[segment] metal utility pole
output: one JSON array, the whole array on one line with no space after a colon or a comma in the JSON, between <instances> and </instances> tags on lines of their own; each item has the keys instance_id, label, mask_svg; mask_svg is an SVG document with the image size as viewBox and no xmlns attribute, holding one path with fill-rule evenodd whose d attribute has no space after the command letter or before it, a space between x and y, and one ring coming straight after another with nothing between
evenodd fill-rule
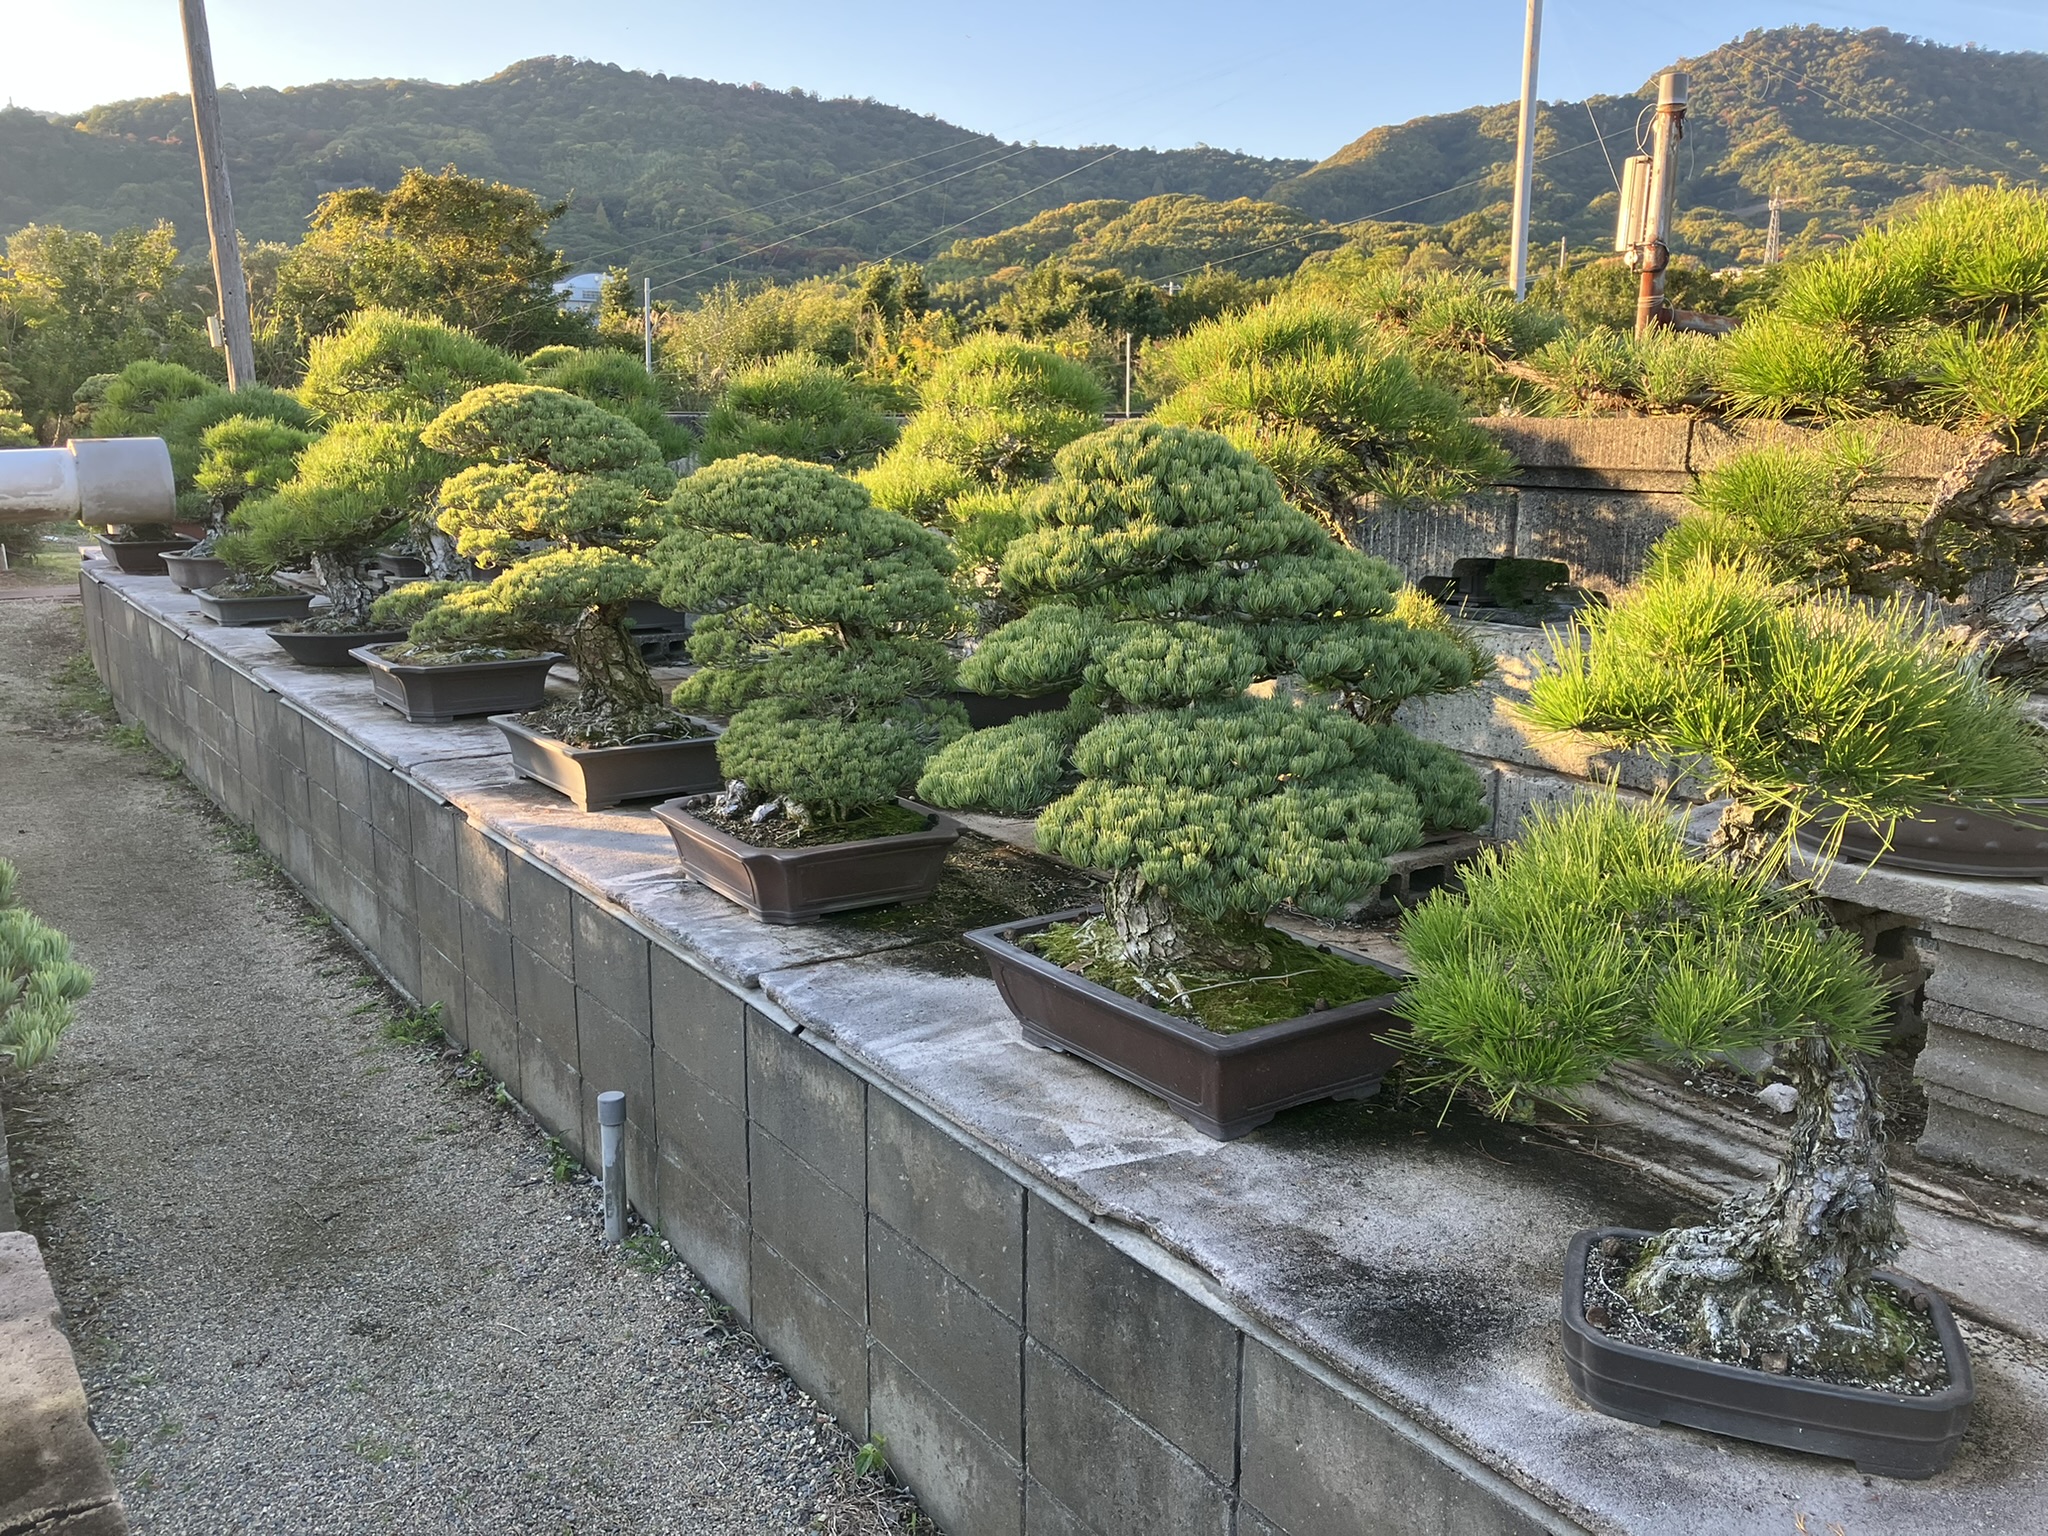
<instances>
[{"instance_id":1,"label":"metal utility pole","mask_svg":"<svg viewBox=\"0 0 2048 1536\"><path fill-rule=\"evenodd\" d=\"M1511 244L1511 286L1518 302L1527 295L1529 227L1533 187L1534 140L1537 108L1537 86L1542 0L1528 0L1525 35L1516 178L1513 205Z\"/></svg>"},{"instance_id":2,"label":"metal utility pole","mask_svg":"<svg viewBox=\"0 0 2048 1536\"><path fill-rule=\"evenodd\" d=\"M1769 216L1763 265L1768 266L1776 264L1782 259L1780 214L1783 203L1775 186L1768 204Z\"/></svg>"},{"instance_id":3,"label":"metal utility pole","mask_svg":"<svg viewBox=\"0 0 2048 1536\"><path fill-rule=\"evenodd\" d=\"M654 350L651 302L651 277L643 277L643 333L644 365L647 373L651 375L655 372L653 354Z\"/></svg>"},{"instance_id":4,"label":"metal utility pole","mask_svg":"<svg viewBox=\"0 0 2048 1536\"><path fill-rule=\"evenodd\" d=\"M1656 326L1670 323L1670 313L1664 294L1664 273L1669 261L1670 216L1675 179L1674 147L1682 138L1689 88L1689 74L1673 70L1661 74L1649 166L1643 192L1644 224L1633 252L1641 274L1636 320L1636 334L1640 339Z\"/></svg>"},{"instance_id":5,"label":"metal utility pole","mask_svg":"<svg viewBox=\"0 0 2048 1536\"><path fill-rule=\"evenodd\" d=\"M1131 413L1132 373L1132 335L1127 331L1124 337L1123 402L1123 414L1127 419Z\"/></svg>"},{"instance_id":6,"label":"metal utility pole","mask_svg":"<svg viewBox=\"0 0 2048 1536\"><path fill-rule=\"evenodd\" d=\"M179 0L189 66L195 133L219 304L229 387L233 391L256 382L249 297L237 239L226 161L220 133L217 93L204 0Z\"/></svg>"}]
</instances>

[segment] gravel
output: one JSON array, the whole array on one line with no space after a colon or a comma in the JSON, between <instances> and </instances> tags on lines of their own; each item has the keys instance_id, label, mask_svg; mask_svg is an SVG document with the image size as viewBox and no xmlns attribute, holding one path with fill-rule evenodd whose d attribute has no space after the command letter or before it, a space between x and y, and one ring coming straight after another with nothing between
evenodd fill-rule
<instances>
[{"instance_id":1,"label":"gravel","mask_svg":"<svg viewBox=\"0 0 2048 1536\"><path fill-rule=\"evenodd\" d=\"M603 1248L598 1193L580 1173L563 1180L545 1137L447 1052L384 1038L403 1005L261 856L164 763L95 717L78 682L79 609L25 601L0 608L0 853L18 864L27 901L67 933L100 980L53 1062L6 1085L22 1223L41 1238L134 1529L140 1533L609 1532L933 1532L904 1494L857 1466L854 1446L648 1233L626 1253Z\"/></svg>"}]
</instances>

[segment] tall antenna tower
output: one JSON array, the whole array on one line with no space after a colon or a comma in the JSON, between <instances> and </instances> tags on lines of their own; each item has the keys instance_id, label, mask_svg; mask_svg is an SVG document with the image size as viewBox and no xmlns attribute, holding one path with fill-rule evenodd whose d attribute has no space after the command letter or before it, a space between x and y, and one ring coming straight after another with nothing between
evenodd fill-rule
<instances>
[{"instance_id":1,"label":"tall antenna tower","mask_svg":"<svg viewBox=\"0 0 2048 1536\"><path fill-rule=\"evenodd\" d=\"M1783 204L1775 185L1768 206L1769 215L1764 256L1764 266L1778 264L1782 258L1780 211Z\"/></svg>"}]
</instances>

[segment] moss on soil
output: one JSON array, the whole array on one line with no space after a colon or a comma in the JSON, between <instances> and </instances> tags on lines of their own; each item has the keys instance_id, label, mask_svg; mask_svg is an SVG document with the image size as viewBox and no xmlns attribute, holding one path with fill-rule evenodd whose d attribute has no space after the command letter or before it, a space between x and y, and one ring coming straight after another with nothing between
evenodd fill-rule
<instances>
[{"instance_id":1,"label":"moss on soil","mask_svg":"<svg viewBox=\"0 0 2048 1536\"><path fill-rule=\"evenodd\" d=\"M574 701L552 704L516 717L522 725L582 750L700 739L710 733L706 727L691 717L666 705L629 710L588 706L582 697Z\"/></svg>"},{"instance_id":2,"label":"moss on soil","mask_svg":"<svg viewBox=\"0 0 2048 1536\"><path fill-rule=\"evenodd\" d=\"M512 648L483 645L439 647L401 643L377 648L377 654L390 663L412 666L448 666L490 661L534 659L546 653L530 648Z\"/></svg>"},{"instance_id":3,"label":"moss on soil","mask_svg":"<svg viewBox=\"0 0 2048 1536\"><path fill-rule=\"evenodd\" d=\"M858 817L836 822L799 822L780 816L758 824L745 817L725 817L702 807L690 811L692 815L751 846L764 849L791 849L861 841L925 831L930 817L892 805L873 808Z\"/></svg>"}]
</instances>

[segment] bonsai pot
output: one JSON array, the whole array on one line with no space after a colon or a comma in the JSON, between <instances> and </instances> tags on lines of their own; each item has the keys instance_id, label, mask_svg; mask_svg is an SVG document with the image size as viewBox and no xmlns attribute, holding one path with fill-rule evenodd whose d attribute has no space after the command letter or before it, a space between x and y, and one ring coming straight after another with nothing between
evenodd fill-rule
<instances>
[{"instance_id":1,"label":"bonsai pot","mask_svg":"<svg viewBox=\"0 0 2048 1536\"><path fill-rule=\"evenodd\" d=\"M1638 1241L1654 1234L1630 1229L1581 1231L1572 1240L1565 1263L1562 1340L1567 1372L1578 1395L1602 1413L1640 1424L1672 1423L1760 1443L1851 1460L1863 1474L1912 1479L1932 1477L1948 1465L1969 1422L1974 1388L1967 1352L1952 1315L1942 1298L1907 1276L1879 1272L1904 1295L1925 1300L1946 1359L1950 1385L1924 1397L1794 1378L1650 1348L1611 1338L1585 1321L1584 1300L1586 1261L1592 1245L1611 1235Z\"/></svg>"},{"instance_id":2,"label":"bonsai pot","mask_svg":"<svg viewBox=\"0 0 2048 1536\"><path fill-rule=\"evenodd\" d=\"M357 648L396 643L406 638L406 629L391 630L294 632L281 630L270 630L271 637L287 654L293 663L305 666L328 668L349 668L364 665L354 652Z\"/></svg>"},{"instance_id":3,"label":"bonsai pot","mask_svg":"<svg viewBox=\"0 0 2048 1536\"><path fill-rule=\"evenodd\" d=\"M167 553L189 548L195 540L187 536L161 540L139 539L116 539L101 533L96 540L103 556L124 573L140 575L163 575L168 572L163 557Z\"/></svg>"},{"instance_id":4,"label":"bonsai pot","mask_svg":"<svg viewBox=\"0 0 2048 1536\"><path fill-rule=\"evenodd\" d=\"M1359 1099L1377 1093L1384 1074L1402 1055L1396 1041L1404 1026L1387 1011L1394 992L1234 1034L1219 1034L1079 976L1020 946L1018 940L1062 922L1091 916L1100 908L1079 908L969 932L963 937L985 956L1006 1003L1020 1020L1027 1043L1077 1055L1165 1100L1199 1131L1220 1141L1241 1137L1289 1107L1324 1099Z\"/></svg>"},{"instance_id":5,"label":"bonsai pot","mask_svg":"<svg viewBox=\"0 0 2048 1536\"><path fill-rule=\"evenodd\" d=\"M188 592L208 587L228 579L229 569L225 562L213 556L166 552L159 558L175 585Z\"/></svg>"},{"instance_id":6,"label":"bonsai pot","mask_svg":"<svg viewBox=\"0 0 2048 1536\"><path fill-rule=\"evenodd\" d=\"M424 578L428 573L425 559L415 555L395 552L379 552L375 562L378 568L388 574L404 580L416 580Z\"/></svg>"},{"instance_id":7,"label":"bonsai pot","mask_svg":"<svg viewBox=\"0 0 2048 1536\"><path fill-rule=\"evenodd\" d=\"M193 593L204 616L223 626L241 626L277 623L305 618L311 607L314 595L305 593L253 596L214 595L210 590L198 590Z\"/></svg>"},{"instance_id":8,"label":"bonsai pot","mask_svg":"<svg viewBox=\"0 0 2048 1536\"><path fill-rule=\"evenodd\" d=\"M1876 829L1855 823L1844 828L1839 856L1866 864L1977 878L2035 878L2048 876L2048 799L2023 802L2029 808L2038 807L2038 815L2023 822L1988 812L1951 806L1896 823L1888 848ZM1832 829L1832 825L1810 825L1800 836L1801 845L1813 852L1823 846Z\"/></svg>"},{"instance_id":9,"label":"bonsai pot","mask_svg":"<svg viewBox=\"0 0 2048 1536\"><path fill-rule=\"evenodd\" d=\"M783 849L757 848L690 814L691 800L675 799L653 807L654 813L670 830L686 873L697 881L747 909L756 919L779 924L799 923L841 911L926 899L933 894L946 854L960 834L960 825L942 814L929 812L926 830L849 842Z\"/></svg>"},{"instance_id":10,"label":"bonsai pot","mask_svg":"<svg viewBox=\"0 0 2048 1536\"><path fill-rule=\"evenodd\" d=\"M723 786L715 748L722 729L700 720L709 734L686 739L597 748L576 747L529 727L509 713L490 717L506 736L516 772L561 792L584 812L607 808L625 801L705 793Z\"/></svg>"},{"instance_id":11,"label":"bonsai pot","mask_svg":"<svg viewBox=\"0 0 2048 1536\"><path fill-rule=\"evenodd\" d=\"M1070 704L1070 695L1064 691L1031 698L982 694L958 688L948 691L945 698L960 703L965 708L970 726L974 729L983 729L1001 725L1025 716L1062 710Z\"/></svg>"},{"instance_id":12,"label":"bonsai pot","mask_svg":"<svg viewBox=\"0 0 2048 1536\"><path fill-rule=\"evenodd\" d=\"M546 683L550 668L563 657L553 651L530 657L428 665L392 661L383 656L378 646L358 646L349 653L370 670L375 697L414 723L448 723L462 716L520 713L541 707L546 701Z\"/></svg>"}]
</instances>

